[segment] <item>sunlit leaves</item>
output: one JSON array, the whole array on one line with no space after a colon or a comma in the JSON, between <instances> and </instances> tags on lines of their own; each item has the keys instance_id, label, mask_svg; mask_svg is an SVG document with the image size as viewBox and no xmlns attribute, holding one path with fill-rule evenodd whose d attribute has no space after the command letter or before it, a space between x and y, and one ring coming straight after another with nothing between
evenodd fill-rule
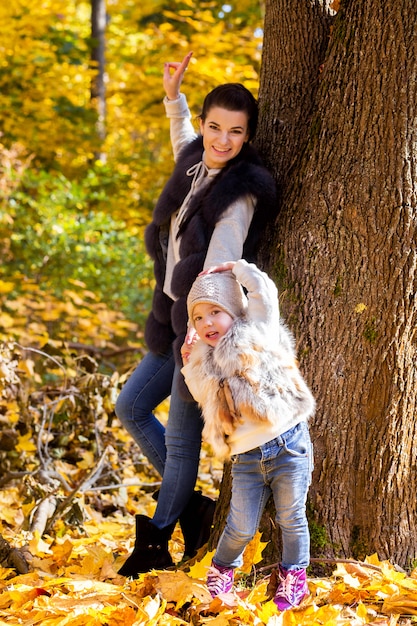
<instances>
[{"instance_id":1,"label":"sunlit leaves","mask_svg":"<svg viewBox=\"0 0 417 626\"><path fill-rule=\"evenodd\" d=\"M36 358L49 362L47 355L29 353L10 343L0 346L0 413L7 428L0 431L0 457L4 467L8 452L5 445L9 441L9 451L30 470L17 485L7 486L0 491L0 533L17 549L24 549L30 561L30 573L17 575L8 567L0 568L0 620L11 624L17 618L23 622L49 624L153 624L157 626L177 624L250 624L254 626L350 626L411 624L399 616L417 614L417 579L372 555L363 563L339 562L330 578L308 578L311 595L299 608L280 614L269 596L268 580L256 569L264 546L258 533L245 550L243 567L236 570L234 592L212 600L204 583L214 552L200 552L196 562L177 571L151 572L134 581L124 579L116 573L134 545L134 515L138 513L152 516L156 505L151 494L157 479L116 420L112 420L113 394L119 380L117 375L109 377L98 374L91 359L68 358L67 363L55 356L49 361L61 371L61 378L46 385L34 384L33 373L37 368ZM170 549L176 563L181 561L183 546L181 531L178 525L170 542ZM209 483L211 462L203 448L200 476L205 476L204 490L210 493L214 486ZM35 529L41 507L46 516L55 521L43 535ZM21 430L14 438L7 439L13 425L7 418L8 409L17 413ZM36 475L42 460L43 483ZM100 462L104 471L93 477ZM36 451L36 442L42 451L40 459ZM162 407L160 418L166 420Z\"/></svg>"},{"instance_id":2,"label":"sunlit leaves","mask_svg":"<svg viewBox=\"0 0 417 626\"><path fill-rule=\"evenodd\" d=\"M332 576L326 579L328 592L318 592L315 579L308 579L311 595L299 608L280 613L266 594L265 580L260 579L249 594L237 586L235 592L227 597L212 599L205 585L206 575L197 576L191 571L157 571L141 575L138 580L128 581L116 574L120 561L113 554L123 534L130 531L125 519L119 518L109 534L103 522L102 531L94 535L94 544L90 538L70 533L55 542L41 540L34 536L30 541L35 569L27 574L10 578L10 572L1 569L0 616L8 622L8 618L17 616L22 620L42 621L43 624L109 624L154 625L193 624L197 626L209 623L230 626L240 623L257 626L352 626L410 624L409 620L400 618L400 614L413 615L415 610L416 583L404 576L410 588L403 589L399 580L392 586L389 596L382 604L380 597L382 589L394 572L392 564L380 563L382 572L372 571L365 581L360 583L365 593L367 584L374 590L363 599L347 603L331 601L329 593L335 585L342 585L347 590L352 582L357 589L357 583L339 566Z\"/></svg>"},{"instance_id":3,"label":"sunlit leaves","mask_svg":"<svg viewBox=\"0 0 417 626\"><path fill-rule=\"evenodd\" d=\"M201 94L219 82L245 80L249 88L257 89L261 38L257 34L262 24L262 16L258 5L251 3L229 3L230 10L224 11L222 2L214 1L198 4L177 0L170 2L151 1L138 3L127 0L116 0L107 4L108 20L106 34L106 88L107 108L105 152L116 167L125 161L135 172L142 168L141 179L152 181L151 163L159 152L165 161L169 153L165 151L167 127L161 105L163 95L161 81L163 64L167 59L181 58L188 49L193 49L198 65L194 74L187 77L187 91L193 108L201 106ZM0 111L9 112L7 116L0 115L0 123L8 141L24 141L28 150L64 169L86 167L97 145L94 105L90 103L90 85L92 74L89 57L90 17L90 3L73 1L64 5L57 0L49 0L41 5L30 0L17 0L11 3L3 3L0 12ZM138 181L138 190L148 202L148 186ZM169 171L161 162L163 175Z\"/></svg>"},{"instance_id":4,"label":"sunlit leaves","mask_svg":"<svg viewBox=\"0 0 417 626\"><path fill-rule=\"evenodd\" d=\"M66 4L64 9L62 3L54 0L42 4L29 0L1 3L0 14L0 126L7 138L24 142L29 150L50 161L61 158L64 144L72 160L81 154L82 140L90 124L94 125L95 113L90 107L88 92L91 75L88 65L88 48L86 40L86 26L76 15L75 6ZM88 133L93 141L93 125Z\"/></svg>"},{"instance_id":5,"label":"sunlit leaves","mask_svg":"<svg viewBox=\"0 0 417 626\"><path fill-rule=\"evenodd\" d=\"M92 70L90 66L90 2L74 0L64 5L58 0L48 0L40 4L31 0L15 0L0 6L0 130L3 134L0 150L0 253L4 263L0 293L3 337L12 328L12 336L41 346L52 336L61 321L77 313L68 303L65 310L57 304L70 280L82 281L81 291L94 291L97 303L104 298L108 306L143 324L143 316L149 307L151 266L143 247L143 225L147 223L156 197L173 165L162 101L162 71L165 60L179 58L191 48L195 53L183 86L195 115L200 111L203 94L216 84L230 80L241 80L256 93L261 39L255 34L261 23L260 9L247 2L229 5L226 11L219 1L205 2L198 6L188 0L175 2L116 0L107 4L108 18L106 33L106 138L101 150L106 153L107 163L92 162L97 143L94 108L90 101ZM77 326L93 336L97 335L83 311ZM32 320L29 312L50 297L49 292L55 296L47 310L40 307ZM32 286L36 286L31 303L23 304L22 299ZM24 326L23 315L29 315L24 333L16 330ZM7 289L10 295L6 302L2 296Z\"/></svg>"}]
</instances>

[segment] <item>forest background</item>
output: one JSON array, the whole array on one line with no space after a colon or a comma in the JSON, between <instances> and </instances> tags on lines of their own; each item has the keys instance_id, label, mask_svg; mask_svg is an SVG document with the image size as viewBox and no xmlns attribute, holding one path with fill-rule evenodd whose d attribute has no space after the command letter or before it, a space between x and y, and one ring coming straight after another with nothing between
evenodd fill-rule
<instances>
[{"instance_id":1,"label":"forest background","mask_svg":"<svg viewBox=\"0 0 417 626\"><path fill-rule=\"evenodd\" d=\"M96 98L98 68L92 59L98 43L92 36L91 3L74 0L12 0L0 6L0 474L1 495L0 518L2 578L1 617L20 615L46 623L64 623L69 608L78 607L70 624L133 623L188 623L191 596L208 608L202 587L171 574L171 583L159 576L144 588L120 581L116 570L132 547L133 514L153 512L151 494L159 479L115 419L114 402L119 389L144 350L142 329L152 294L152 267L143 247L143 229L150 219L153 205L173 165L162 101L162 71L165 60L178 60L191 49L194 53L183 87L194 115L198 115L205 93L217 84L230 80L242 82L257 95L262 49L263 5L246 0L235 3L149 0L108 2L105 19L105 106ZM394 611L388 599L401 588L395 570L372 556L367 568L353 564L358 583L352 580L352 570L340 568L332 581L318 580L313 589L321 601L306 608L306 623L371 623L384 604L385 614ZM198 486L215 498L223 471L204 449ZM248 623L279 623L272 606L249 610L247 605L230 608L224 624L244 613ZM245 566L244 582L259 558L262 545L258 536ZM253 588L252 606L266 597L266 584ZM73 582L76 577L94 581L95 598L87 596L91 587ZM181 536L176 534L172 548L181 555ZM417 595L407 607L409 613L417 610ZM366 609L361 602L365 596L372 599ZM368 572L378 572L378 584ZM164 420L166 406L158 411ZM397 614L404 607L397 601Z\"/></svg>"},{"instance_id":2,"label":"forest background","mask_svg":"<svg viewBox=\"0 0 417 626\"><path fill-rule=\"evenodd\" d=\"M99 473L87 484L113 482L140 481L140 470L147 465L114 418L114 402L119 389L144 352L143 327L150 305L153 283L152 265L144 250L143 231L151 216L153 204L173 166L168 124L163 107L162 73L164 61L181 59L190 48L194 52L185 87L191 109L198 115L205 93L215 85L228 80L243 81L256 95L261 54L262 30L261 6L241 1L238 8L212 0L195 8L193 2L108 2L72 2L19 0L0 6L0 265L0 466L2 486L30 477L39 492L27 494L24 515L26 527L40 503L57 489L55 478L64 492L77 491L89 473ZM58 514L49 511L42 524L51 527ZM152 489L160 478L147 467ZM101 19L105 19L99 39L92 36ZM95 61L100 45L104 56L99 64ZM39 489L39 475L43 472L44 489ZM160 407L161 419L165 418L166 406ZM4 513L6 522L16 515ZM97 98L98 78L102 88Z\"/></svg>"}]
</instances>

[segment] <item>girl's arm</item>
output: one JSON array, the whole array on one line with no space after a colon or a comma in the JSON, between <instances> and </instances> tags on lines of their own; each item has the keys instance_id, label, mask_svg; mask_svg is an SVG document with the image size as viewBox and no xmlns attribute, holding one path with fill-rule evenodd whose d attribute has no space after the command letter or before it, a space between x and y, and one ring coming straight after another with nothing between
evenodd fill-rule
<instances>
[{"instance_id":1,"label":"girl's arm","mask_svg":"<svg viewBox=\"0 0 417 626\"><path fill-rule=\"evenodd\" d=\"M278 327L280 316L279 310L278 291L276 285L269 276L255 265L242 259L235 263L232 271L240 284L246 289L248 300L248 314L251 319L256 322Z\"/></svg>"},{"instance_id":2,"label":"girl's arm","mask_svg":"<svg viewBox=\"0 0 417 626\"><path fill-rule=\"evenodd\" d=\"M225 262L211 267L200 273L202 274L219 272L231 270L240 284L246 289L248 301L248 309L247 313L250 319L259 323L270 325L278 326L280 315L279 310L278 291L276 286L270 277L253 263L249 263L243 259L239 259L241 260Z\"/></svg>"}]
</instances>

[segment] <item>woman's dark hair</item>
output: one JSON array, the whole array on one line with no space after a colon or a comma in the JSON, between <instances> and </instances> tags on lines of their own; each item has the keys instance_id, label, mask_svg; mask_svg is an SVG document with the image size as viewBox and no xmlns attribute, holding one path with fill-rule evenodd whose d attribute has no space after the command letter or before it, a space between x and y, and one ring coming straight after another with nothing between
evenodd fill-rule
<instances>
[{"instance_id":1,"label":"woman's dark hair","mask_svg":"<svg viewBox=\"0 0 417 626\"><path fill-rule=\"evenodd\" d=\"M257 101L248 89L239 83L228 83L214 88L205 98L200 119L204 122L211 108L216 107L220 107L230 111L242 111L246 113L248 117L248 122L249 140L253 139L256 132L258 117L258 106Z\"/></svg>"}]
</instances>

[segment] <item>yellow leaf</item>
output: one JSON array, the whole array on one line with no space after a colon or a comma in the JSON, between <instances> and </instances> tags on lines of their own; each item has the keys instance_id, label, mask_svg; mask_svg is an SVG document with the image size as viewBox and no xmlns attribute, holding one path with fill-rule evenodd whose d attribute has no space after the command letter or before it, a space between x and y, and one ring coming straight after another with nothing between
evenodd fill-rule
<instances>
[{"instance_id":1,"label":"yellow leaf","mask_svg":"<svg viewBox=\"0 0 417 626\"><path fill-rule=\"evenodd\" d=\"M8 293L13 290L14 286L15 287L14 283L0 280L0 293Z\"/></svg>"},{"instance_id":2,"label":"yellow leaf","mask_svg":"<svg viewBox=\"0 0 417 626\"><path fill-rule=\"evenodd\" d=\"M364 309L365 311L367 307L364 303L358 303L355 307L355 312L360 314L363 313Z\"/></svg>"},{"instance_id":3,"label":"yellow leaf","mask_svg":"<svg viewBox=\"0 0 417 626\"><path fill-rule=\"evenodd\" d=\"M21 507L23 515L27 518L33 509L35 505L35 502L33 501L29 501L31 502L23 503L22 503Z\"/></svg>"},{"instance_id":4,"label":"yellow leaf","mask_svg":"<svg viewBox=\"0 0 417 626\"><path fill-rule=\"evenodd\" d=\"M15 322L14 318L10 315L6 313L2 313L0 316L0 326L1 326L6 329L11 328L14 326Z\"/></svg>"},{"instance_id":5,"label":"yellow leaf","mask_svg":"<svg viewBox=\"0 0 417 626\"><path fill-rule=\"evenodd\" d=\"M357 608L356 612L358 616L359 617L364 620L367 618L368 614L368 612L366 606L361 602L360 602Z\"/></svg>"},{"instance_id":6,"label":"yellow leaf","mask_svg":"<svg viewBox=\"0 0 417 626\"><path fill-rule=\"evenodd\" d=\"M35 444L33 443L32 438L32 432L29 431L27 434L18 437L18 442L16 445L16 450L19 452L33 452L37 449Z\"/></svg>"},{"instance_id":7,"label":"yellow leaf","mask_svg":"<svg viewBox=\"0 0 417 626\"><path fill-rule=\"evenodd\" d=\"M11 526L14 526L23 524L24 520L23 512L11 506L9 507L2 505L0 511L0 519L4 521Z\"/></svg>"},{"instance_id":8,"label":"yellow leaf","mask_svg":"<svg viewBox=\"0 0 417 626\"><path fill-rule=\"evenodd\" d=\"M251 541L247 546L244 552L243 559L243 564L240 570L244 573L251 573L252 565L257 563L262 560L262 552L267 544L267 542L261 542L261 534L258 530L254 537Z\"/></svg>"},{"instance_id":9,"label":"yellow leaf","mask_svg":"<svg viewBox=\"0 0 417 626\"><path fill-rule=\"evenodd\" d=\"M211 563L215 553L215 550L206 553L202 560L197 562L191 566L189 572L189 576L196 579L206 579L208 569L211 565Z\"/></svg>"},{"instance_id":10,"label":"yellow leaf","mask_svg":"<svg viewBox=\"0 0 417 626\"><path fill-rule=\"evenodd\" d=\"M19 364L18 369L26 374L31 377L35 377L34 365L34 361L31 359L26 359L19 362Z\"/></svg>"},{"instance_id":11,"label":"yellow leaf","mask_svg":"<svg viewBox=\"0 0 417 626\"><path fill-rule=\"evenodd\" d=\"M143 600L142 607L147 614L149 618L147 624L150 626L155 626L158 622L159 617L163 614L165 609L166 603L165 601L161 602L160 598L157 594L154 598L148 596Z\"/></svg>"},{"instance_id":12,"label":"yellow leaf","mask_svg":"<svg viewBox=\"0 0 417 626\"><path fill-rule=\"evenodd\" d=\"M20 417L20 409L18 404L15 400L11 402L7 403L7 408L6 415L8 423L12 424L17 423Z\"/></svg>"},{"instance_id":13,"label":"yellow leaf","mask_svg":"<svg viewBox=\"0 0 417 626\"><path fill-rule=\"evenodd\" d=\"M272 617L277 615L277 607L272 599L270 601L262 603L257 611L257 615L261 622L265 624L269 624Z\"/></svg>"},{"instance_id":14,"label":"yellow leaf","mask_svg":"<svg viewBox=\"0 0 417 626\"><path fill-rule=\"evenodd\" d=\"M67 562L70 555L73 549L73 545L68 539L61 543L54 543L52 548L54 557L61 565Z\"/></svg>"},{"instance_id":15,"label":"yellow leaf","mask_svg":"<svg viewBox=\"0 0 417 626\"><path fill-rule=\"evenodd\" d=\"M201 582L197 582L190 577L185 573L181 571L175 572L158 572L157 580L154 587L159 591L167 602L177 602L176 609L191 601L193 597L197 598L204 603L209 603L212 599L211 595L207 588Z\"/></svg>"},{"instance_id":16,"label":"yellow leaf","mask_svg":"<svg viewBox=\"0 0 417 626\"><path fill-rule=\"evenodd\" d=\"M417 615L417 595L407 594L409 595L396 595L385 599L382 609L382 613L389 614L393 613L396 614L400 614Z\"/></svg>"},{"instance_id":17,"label":"yellow leaf","mask_svg":"<svg viewBox=\"0 0 417 626\"><path fill-rule=\"evenodd\" d=\"M249 594L247 597L247 602L251 604L256 604L264 602L268 598L267 587L267 581L262 581L261 583L257 584L253 590ZM267 606L270 603L266 603Z\"/></svg>"},{"instance_id":18,"label":"yellow leaf","mask_svg":"<svg viewBox=\"0 0 417 626\"><path fill-rule=\"evenodd\" d=\"M94 454L90 451L84 451L83 454L83 460L78 462L77 461L77 466L81 469L87 469L93 467L95 463L95 459Z\"/></svg>"},{"instance_id":19,"label":"yellow leaf","mask_svg":"<svg viewBox=\"0 0 417 626\"><path fill-rule=\"evenodd\" d=\"M35 532L32 538L29 542L29 546L31 554L35 556L41 556L45 554L52 554L49 544L41 538L38 532Z\"/></svg>"}]
</instances>

